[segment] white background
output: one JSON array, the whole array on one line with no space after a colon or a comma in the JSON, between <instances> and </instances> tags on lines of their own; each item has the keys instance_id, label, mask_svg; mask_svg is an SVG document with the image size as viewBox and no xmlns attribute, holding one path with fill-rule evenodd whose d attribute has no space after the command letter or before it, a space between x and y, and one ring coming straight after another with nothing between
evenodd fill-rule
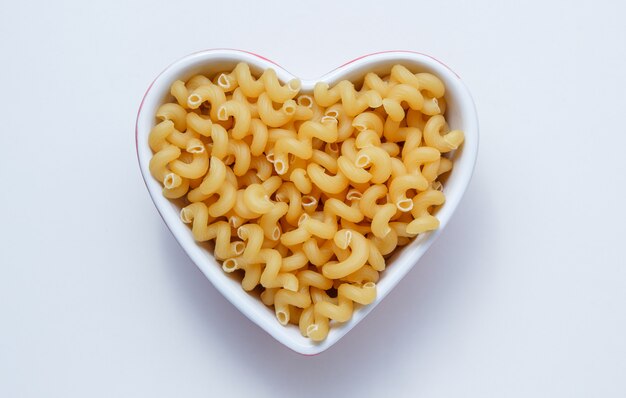
<instances>
[{"instance_id":1,"label":"white background","mask_svg":"<svg viewBox=\"0 0 626 398\"><path fill-rule=\"evenodd\" d=\"M0 397L310 397L592 397L626 397L626 260L625 249L626 119L626 7L619 1L490 3L486 1L432 2L308 2L262 6L231 1L39 2L1 0L0 27ZM222 298L174 241L152 204L139 173L134 148L134 120L142 95L155 76L170 62L191 52L212 47L242 48L262 54L302 77L312 78L360 55L387 49L409 49L428 53L444 61L462 77L475 97L481 125L481 145L475 175L460 207L442 236L392 294L336 346L316 357L302 357L281 346Z\"/></svg>"}]
</instances>

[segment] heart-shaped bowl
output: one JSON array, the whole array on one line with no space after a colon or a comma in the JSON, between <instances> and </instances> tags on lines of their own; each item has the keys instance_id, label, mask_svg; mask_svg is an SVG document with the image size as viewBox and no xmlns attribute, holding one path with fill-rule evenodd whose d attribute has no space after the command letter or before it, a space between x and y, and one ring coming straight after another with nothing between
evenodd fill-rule
<instances>
[{"instance_id":1,"label":"heart-shaped bowl","mask_svg":"<svg viewBox=\"0 0 626 398\"><path fill-rule=\"evenodd\" d=\"M363 56L347 63L316 80L302 80L302 92L311 92L316 82L322 81L332 85L343 79L359 82L367 72L388 73L394 64L401 64L416 72L430 72L441 78L446 87L445 99L447 104L446 120L453 129L462 129L465 134L465 143L453 155L454 167L443 187L447 202L435 213L441 224L437 230L419 235L413 242L395 252L387 262L387 267L377 284L377 298L372 304L355 309L352 319L345 323L333 326L325 340L317 343L301 335L297 327L293 325L283 326L277 321L273 310L267 307L256 297L244 291L239 281L230 274L226 274L210 252L196 243L189 227L179 219L180 207L162 195L162 185L149 173L149 163L152 153L148 143L148 136L156 121L155 115L158 107L170 98L170 86L176 79L185 80L198 73L211 74L231 70L239 62L248 62L253 73L259 73L268 68L273 68L281 81L286 82L296 77L268 59L249 52L229 49L216 49L193 53L171 64L150 85L140 105L136 123L136 143L139 165L146 185L154 203L165 223L184 250L219 291L247 317L277 340L296 352L307 355L318 354L332 346L374 309L412 268L444 229L458 205L471 178L478 150L478 121L474 103L466 86L452 70L439 61L427 55L408 51L387 51Z\"/></svg>"}]
</instances>

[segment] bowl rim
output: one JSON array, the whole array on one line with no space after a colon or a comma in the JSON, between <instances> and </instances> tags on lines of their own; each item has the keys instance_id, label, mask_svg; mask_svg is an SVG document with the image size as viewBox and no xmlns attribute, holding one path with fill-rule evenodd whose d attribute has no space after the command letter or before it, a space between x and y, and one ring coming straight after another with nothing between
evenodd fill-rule
<instances>
[{"instance_id":1,"label":"bowl rim","mask_svg":"<svg viewBox=\"0 0 626 398\"><path fill-rule=\"evenodd\" d=\"M176 225L172 220L170 214L164 214L161 204L165 202L172 203L159 192L155 192L156 181L151 176L148 169L149 158L144 157L146 146L151 155L146 139L141 150L139 137L149 134L149 123L144 123L148 117L154 119L154 115L145 115L143 111L147 102L155 102L157 97L162 97L162 92L154 93L153 88L167 78L167 88L176 79L169 79L170 75L179 76L194 64L207 63L216 58L232 58L234 62L245 61L261 68L273 67L280 80L285 81L297 77L272 60L249 51L227 48L216 48L194 52L178 59L162 70L151 83L144 94L139 107L135 123L135 143L137 159L144 183L159 214L179 245L221 294L249 319L278 341L295 352L305 355L316 355L331 347L360 322L382 301L415 265L441 233L458 205L470 182L474 170L478 152L479 136L478 118L475 104L468 88L458 75L447 65L430 55L410 50L387 50L363 55L345 63L316 79L301 79L303 91L312 89L314 83L320 81L332 82L341 78L351 71L379 62L400 62L407 61L422 65L432 70L445 81L447 94L452 89L461 105L459 109L465 127L466 141L463 145L463 168L459 170L455 163L455 176L460 174L455 197L446 197L446 203L437 214L441 221L439 229L420 236L408 246L416 246L413 250L398 257L410 257L402 262L406 265L393 272L386 271L384 275L387 282L382 289L378 283L378 296L372 304L356 309L351 320L343 324L334 327L326 340L315 344L309 340L304 344L300 340L304 337L296 338L274 319L272 324L268 323L231 288L219 282L216 270L208 267L217 268L223 279L226 275L220 267L216 267L197 253L204 248L194 243L193 247L179 236L178 231L183 227L190 233L189 228L176 217ZM249 297L257 299L240 289Z\"/></svg>"}]
</instances>

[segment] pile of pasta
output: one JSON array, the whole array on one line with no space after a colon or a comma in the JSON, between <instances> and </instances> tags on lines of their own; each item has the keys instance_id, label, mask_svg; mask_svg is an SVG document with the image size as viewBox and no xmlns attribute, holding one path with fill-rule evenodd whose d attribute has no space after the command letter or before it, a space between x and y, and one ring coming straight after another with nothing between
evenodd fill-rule
<instances>
[{"instance_id":1,"label":"pile of pasta","mask_svg":"<svg viewBox=\"0 0 626 398\"><path fill-rule=\"evenodd\" d=\"M280 324L297 324L303 336L319 341L326 337L332 324L349 321L356 305L369 305L376 297L376 284L388 258L396 248L408 244L416 235L438 228L439 222L432 212L445 201L440 177L452 169L452 161L445 154L457 149L464 141L463 131L449 129L445 119L444 83L431 73L415 73L401 65L394 65L386 77L369 72L357 88L351 81L341 81L333 86L320 82L309 95L300 93L300 81L296 79L282 84L272 68L255 77L246 63L240 63L231 71L210 76L196 75L186 81L175 81L171 86L171 102L162 105L155 114L158 122L149 135L149 144L154 154L149 165L152 175L164 185L163 194L168 198L182 200L181 220L189 225L197 242L214 241L214 255L228 274L241 270L243 290L260 292L260 300L273 308Z\"/></svg>"}]
</instances>

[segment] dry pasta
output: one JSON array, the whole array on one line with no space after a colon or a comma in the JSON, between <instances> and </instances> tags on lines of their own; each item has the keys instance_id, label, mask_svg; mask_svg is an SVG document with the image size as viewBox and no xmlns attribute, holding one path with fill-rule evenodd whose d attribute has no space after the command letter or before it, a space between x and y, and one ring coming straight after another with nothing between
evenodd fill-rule
<instances>
[{"instance_id":1,"label":"dry pasta","mask_svg":"<svg viewBox=\"0 0 626 398\"><path fill-rule=\"evenodd\" d=\"M440 79L429 73L417 73L402 65L394 65L385 76L368 72L360 86L344 80L332 86L323 82L317 84L312 93L300 93L300 80L280 82L274 70L254 71L245 63L239 63L233 70L212 76L196 75L186 81L178 80L171 85L170 100L158 108L148 143L154 154L149 165L150 172L163 186L163 196L181 201L180 219L191 226L191 233L197 242L214 241L214 255L226 273L241 273L242 288L246 291L258 290L263 303L272 307L281 325L296 324L302 335L316 341L324 340L334 324L349 321L356 306L367 305L376 300L376 284L385 268L387 256L418 235L440 227L434 211L445 202L443 176L452 169L451 155L464 141L463 131L449 128L445 118L445 86Z\"/></svg>"}]
</instances>

